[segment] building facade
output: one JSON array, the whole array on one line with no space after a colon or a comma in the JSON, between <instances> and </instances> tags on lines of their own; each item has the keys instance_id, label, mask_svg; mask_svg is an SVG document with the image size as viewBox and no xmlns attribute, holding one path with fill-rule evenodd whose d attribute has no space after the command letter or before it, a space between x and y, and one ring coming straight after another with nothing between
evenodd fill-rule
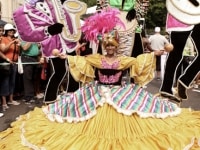
<instances>
[{"instance_id":1,"label":"building facade","mask_svg":"<svg viewBox=\"0 0 200 150\"><path fill-rule=\"evenodd\" d=\"M0 19L7 22L12 23L13 23L13 16L12 18L13 11L17 9L20 5L24 4L25 0L0 0Z\"/></svg>"}]
</instances>

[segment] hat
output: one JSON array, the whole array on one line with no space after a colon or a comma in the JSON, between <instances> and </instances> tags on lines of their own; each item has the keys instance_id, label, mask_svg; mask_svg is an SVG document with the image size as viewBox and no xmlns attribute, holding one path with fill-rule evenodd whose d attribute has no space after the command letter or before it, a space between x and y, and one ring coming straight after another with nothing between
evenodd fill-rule
<instances>
[{"instance_id":1,"label":"hat","mask_svg":"<svg viewBox=\"0 0 200 150\"><path fill-rule=\"evenodd\" d=\"M160 31L160 27L155 27L155 32L159 33Z\"/></svg>"},{"instance_id":2,"label":"hat","mask_svg":"<svg viewBox=\"0 0 200 150\"><path fill-rule=\"evenodd\" d=\"M12 24L8 23L6 25L5 23L4 30L16 30Z\"/></svg>"}]
</instances>

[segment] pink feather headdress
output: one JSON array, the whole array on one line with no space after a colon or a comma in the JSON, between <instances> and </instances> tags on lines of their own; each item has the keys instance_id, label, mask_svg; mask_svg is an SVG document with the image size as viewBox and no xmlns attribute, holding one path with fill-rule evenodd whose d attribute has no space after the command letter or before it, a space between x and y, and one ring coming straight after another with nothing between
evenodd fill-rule
<instances>
[{"instance_id":1,"label":"pink feather headdress","mask_svg":"<svg viewBox=\"0 0 200 150\"><path fill-rule=\"evenodd\" d=\"M124 28L125 30L125 26L124 24L117 15L121 12L117 9L113 8L108 8L104 10L103 10L100 12L98 12L91 16L86 19L82 27L81 27L83 34L84 32L85 38L85 39L89 41L92 40L96 41L98 40L102 40L104 36L104 34L106 34L110 32L115 29L116 26L120 26Z\"/></svg>"}]
</instances>

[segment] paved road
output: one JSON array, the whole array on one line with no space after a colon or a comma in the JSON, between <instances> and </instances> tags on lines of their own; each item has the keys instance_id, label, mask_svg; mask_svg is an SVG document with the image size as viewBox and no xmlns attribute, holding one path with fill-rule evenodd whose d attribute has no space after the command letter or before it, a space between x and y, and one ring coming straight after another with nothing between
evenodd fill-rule
<instances>
[{"instance_id":1,"label":"paved road","mask_svg":"<svg viewBox=\"0 0 200 150\"><path fill-rule=\"evenodd\" d=\"M14 121L18 116L26 113L29 111L33 110L36 107L41 107L42 105L42 100L38 100L37 103L33 103L30 105L25 105L23 101L19 101L22 103L20 105L16 106L10 106L10 107L5 113L4 117L0 118L0 131L2 131L6 129L10 126L10 123ZM189 99L189 100L183 102L181 105L182 108L191 108L195 110L200 110L200 88L198 89L192 89L188 91ZM161 82L162 81L153 80L152 82L147 85L147 89L146 90L154 94L158 93ZM193 91L194 90L199 90L199 92Z\"/></svg>"}]
</instances>

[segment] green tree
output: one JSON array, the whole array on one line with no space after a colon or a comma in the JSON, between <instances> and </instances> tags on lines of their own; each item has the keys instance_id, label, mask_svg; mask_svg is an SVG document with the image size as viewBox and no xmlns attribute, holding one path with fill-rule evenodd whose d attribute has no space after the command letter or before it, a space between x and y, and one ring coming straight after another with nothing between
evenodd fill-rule
<instances>
[{"instance_id":1,"label":"green tree","mask_svg":"<svg viewBox=\"0 0 200 150\"><path fill-rule=\"evenodd\" d=\"M145 18L146 22L146 26L147 30L151 32L155 27L155 26L159 26L163 29L161 30L165 30L166 16L167 12L165 4L165 1L161 0L150 0L150 3L148 9L147 14Z\"/></svg>"},{"instance_id":2,"label":"green tree","mask_svg":"<svg viewBox=\"0 0 200 150\"><path fill-rule=\"evenodd\" d=\"M92 6L96 5L96 0L79 0L86 3L88 8Z\"/></svg>"}]
</instances>

